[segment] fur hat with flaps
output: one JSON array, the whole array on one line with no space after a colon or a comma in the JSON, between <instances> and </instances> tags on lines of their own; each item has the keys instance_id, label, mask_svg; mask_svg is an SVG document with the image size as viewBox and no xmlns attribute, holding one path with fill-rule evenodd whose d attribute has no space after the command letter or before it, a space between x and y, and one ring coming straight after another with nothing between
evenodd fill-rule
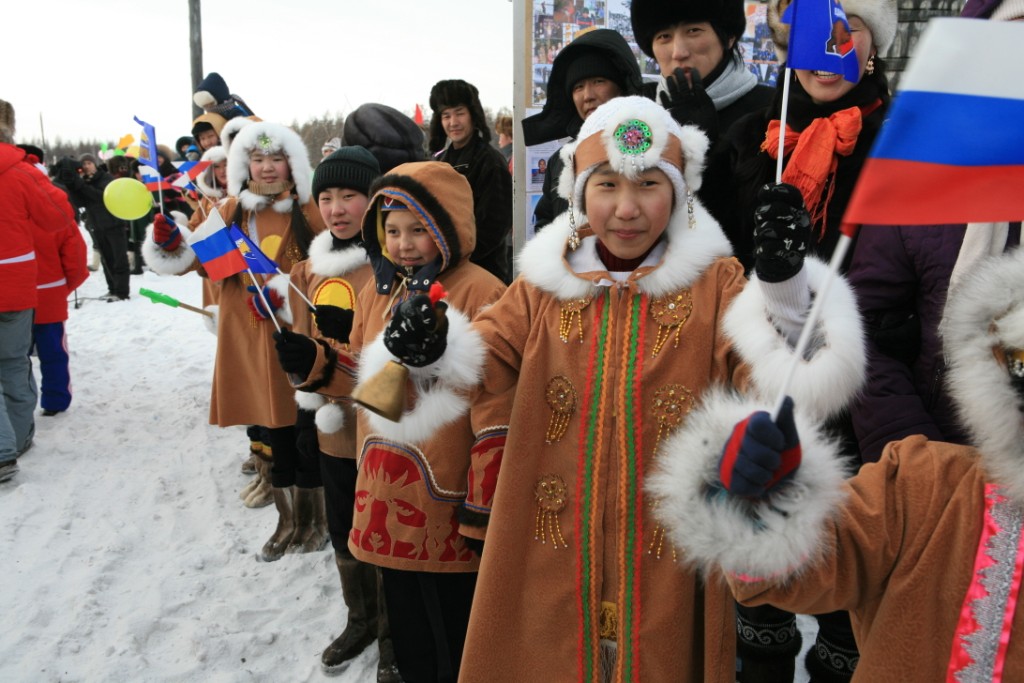
<instances>
[{"instance_id":1,"label":"fur hat with flaps","mask_svg":"<svg viewBox=\"0 0 1024 683\"><path fill-rule=\"evenodd\" d=\"M744 33L746 26L746 17L743 0L685 0L673 2L664 2L660 0L633 0L630 10L630 15L633 32L636 43L646 55L654 59L653 40L658 31L683 22L691 23L710 22L720 38L732 38L739 39Z\"/></svg>"},{"instance_id":2,"label":"fur hat with flaps","mask_svg":"<svg viewBox=\"0 0 1024 683\"><path fill-rule=\"evenodd\" d=\"M437 259L432 263L422 266L407 278L404 285L412 291L427 291L439 275L454 267L471 254L475 246L476 232L472 191L466 178L447 163L428 161L402 164L377 180L371 188L370 205L363 219L362 236L365 248L374 268L377 292L381 294L391 294L400 271L387 253L383 227L388 210L405 210L414 213L430 234L439 251Z\"/></svg>"},{"instance_id":3,"label":"fur hat with flaps","mask_svg":"<svg viewBox=\"0 0 1024 683\"><path fill-rule=\"evenodd\" d=\"M898 20L896 0L844 0L841 4L847 18L857 16L863 21L870 31L879 56L883 58L895 39ZM786 60L789 41L790 25L782 22L781 17L793 0L768 0L767 19L773 44L780 63Z\"/></svg>"},{"instance_id":4,"label":"fur hat with flaps","mask_svg":"<svg viewBox=\"0 0 1024 683\"><path fill-rule=\"evenodd\" d=\"M287 159L295 192L301 204L306 204L311 196L311 170L307 148L299 135L288 127L273 122L259 121L245 125L235 136L228 149L228 194L238 196L244 208L257 210L271 203L279 192L266 193L250 184L250 155L255 152L266 154L283 153ZM284 212L291 209L291 200L275 204L275 211Z\"/></svg>"},{"instance_id":5,"label":"fur hat with flaps","mask_svg":"<svg viewBox=\"0 0 1024 683\"><path fill-rule=\"evenodd\" d=\"M15 112L13 107L8 101L0 100L0 142L11 144L13 143L15 131Z\"/></svg>"},{"instance_id":6,"label":"fur hat with flaps","mask_svg":"<svg viewBox=\"0 0 1024 683\"><path fill-rule=\"evenodd\" d=\"M564 167L558 182L558 193L582 209L584 188L589 177L602 163L608 163L614 171L634 179L647 170L655 168L662 170L672 182L677 204L686 203L688 193L694 193L700 188L705 157L709 144L707 136L694 126L681 127L663 107L643 96L614 98L597 108L584 123L576 142L565 145L560 152Z\"/></svg>"},{"instance_id":7,"label":"fur hat with flaps","mask_svg":"<svg viewBox=\"0 0 1024 683\"><path fill-rule=\"evenodd\" d=\"M433 113L430 125L430 152L437 152L445 146L446 135L443 128L441 114L443 109L461 106L465 106L469 110L474 128L474 135L478 136L485 142L491 142L491 133L479 97L478 88L462 79L441 80L432 87L429 100L429 104Z\"/></svg>"},{"instance_id":8,"label":"fur hat with flaps","mask_svg":"<svg viewBox=\"0 0 1024 683\"><path fill-rule=\"evenodd\" d=\"M948 361L948 385L962 422L971 434L971 442L981 453L985 468L995 480L1007 487L1010 496L1018 506L1024 503L1024 249L1018 249L978 262L950 294L940 328L945 356Z\"/></svg>"}]
</instances>

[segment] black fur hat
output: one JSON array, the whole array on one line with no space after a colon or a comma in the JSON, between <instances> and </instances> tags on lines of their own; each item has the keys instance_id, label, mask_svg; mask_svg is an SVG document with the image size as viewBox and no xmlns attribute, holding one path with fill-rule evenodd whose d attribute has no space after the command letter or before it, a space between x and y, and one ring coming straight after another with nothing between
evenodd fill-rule
<instances>
[{"instance_id":1,"label":"black fur hat","mask_svg":"<svg viewBox=\"0 0 1024 683\"><path fill-rule=\"evenodd\" d=\"M463 105L469 109L475 130L475 134L481 137L485 143L489 143L491 139L491 134L479 97L478 89L473 85L463 80L441 80L432 87L429 102L433 114L430 126L430 143L429 148L431 152L437 152L444 147L446 136L441 123L441 113L443 109Z\"/></svg>"},{"instance_id":2,"label":"black fur hat","mask_svg":"<svg viewBox=\"0 0 1024 683\"><path fill-rule=\"evenodd\" d=\"M412 119L392 107L377 103L362 104L345 118L342 138L345 145L358 145L367 149L376 157L382 173L387 173L399 164L425 160L424 139L423 132Z\"/></svg>"},{"instance_id":3,"label":"black fur hat","mask_svg":"<svg viewBox=\"0 0 1024 683\"><path fill-rule=\"evenodd\" d=\"M666 3L659 0L633 0L630 13L633 32L636 43L648 57L654 58L652 44L656 32L667 27L683 22L707 22L711 23L720 39L740 38L746 29L746 17L744 7L744 0L687 0L679 2Z\"/></svg>"}]
</instances>

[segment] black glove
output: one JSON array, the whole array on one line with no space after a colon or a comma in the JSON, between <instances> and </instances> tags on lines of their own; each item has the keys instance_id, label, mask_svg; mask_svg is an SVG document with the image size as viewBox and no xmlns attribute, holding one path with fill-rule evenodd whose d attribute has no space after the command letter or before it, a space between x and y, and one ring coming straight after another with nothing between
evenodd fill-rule
<instances>
[{"instance_id":1,"label":"black glove","mask_svg":"<svg viewBox=\"0 0 1024 683\"><path fill-rule=\"evenodd\" d=\"M284 329L279 332L274 332L272 336L275 341L275 347L277 351L279 362L284 371L304 378L308 376L315 362L317 350L316 342L306 336Z\"/></svg>"},{"instance_id":2,"label":"black glove","mask_svg":"<svg viewBox=\"0 0 1024 683\"><path fill-rule=\"evenodd\" d=\"M433 363L443 355L447 344L447 317L438 324L438 317L428 296L421 293L401 303L397 308L385 331L383 340L388 351L407 365L414 367L422 367Z\"/></svg>"},{"instance_id":3,"label":"black glove","mask_svg":"<svg viewBox=\"0 0 1024 683\"><path fill-rule=\"evenodd\" d=\"M342 343L348 343L351 330L353 325L354 315L354 310L336 306L323 304L316 306L314 316L317 327L324 336Z\"/></svg>"},{"instance_id":4,"label":"black glove","mask_svg":"<svg viewBox=\"0 0 1024 683\"><path fill-rule=\"evenodd\" d=\"M810 218L804 206L803 199L796 187L783 183L767 184L759 190L757 197L758 204L755 210L754 247L755 270L760 280L771 283L782 282L796 275L802 268L810 237Z\"/></svg>"},{"instance_id":5,"label":"black glove","mask_svg":"<svg viewBox=\"0 0 1024 683\"><path fill-rule=\"evenodd\" d=\"M295 425L296 435L296 446L300 454L304 457L308 459L317 457L319 452L318 436L315 421L315 412L309 410L299 409Z\"/></svg>"},{"instance_id":6,"label":"black glove","mask_svg":"<svg viewBox=\"0 0 1024 683\"><path fill-rule=\"evenodd\" d=\"M718 134L718 115L713 103L703 86L701 76L696 69L677 68L666 80L666 92L660 93L662 105L680 125L695 125L705 132L711 141L716 141Z\"/></svg>"}]
</instances>

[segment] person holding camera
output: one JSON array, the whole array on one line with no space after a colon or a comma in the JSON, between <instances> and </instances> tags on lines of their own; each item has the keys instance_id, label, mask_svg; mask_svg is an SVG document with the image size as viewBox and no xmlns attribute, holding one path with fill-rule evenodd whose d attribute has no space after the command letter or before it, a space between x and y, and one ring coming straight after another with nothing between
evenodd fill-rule
<instances>
[{"instance_id":1,"label":"person holding camera","mask_svg":"<svg viewBox=\"0 0 1024 683\"><path fill-rule=\"evenodd\" d=\"M107 185L114 180L113 176L98 164L94 154L86 153L79 157L78 162L81 172L76 171L74 160L68 159L58 163L57 178L66 189L74 205L86 209L86 225L101 256L101 262L108 287L107 302L128 300L129 296L129 264L127 254L127 227L125 222L111 214L103 202L103 192Z\"/></svg>"}]
</instances>

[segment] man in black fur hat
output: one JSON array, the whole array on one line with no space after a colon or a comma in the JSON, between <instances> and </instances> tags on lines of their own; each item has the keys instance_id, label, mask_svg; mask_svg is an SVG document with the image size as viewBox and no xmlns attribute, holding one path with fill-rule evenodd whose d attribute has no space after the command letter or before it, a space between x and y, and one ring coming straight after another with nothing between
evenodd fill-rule
<instances>
[{"instance_id":1,"label":"man in black fur hat","mask_svg":"<svg viewBox=\"0 0 1024 683\"><path fill-rule=\"evenodd\" d=\"M476 87L462 80L441 80L432 87L429 101L433 114L430 126L430 148L437 160L449 163L467 179L472 190L476 223L476 245L470 260L487 270L507 284L511 283L511 252L507 241L512 225L512 180L505 161L500 152L490 145L491 136Z\"/></svg>"}]
</instances>

